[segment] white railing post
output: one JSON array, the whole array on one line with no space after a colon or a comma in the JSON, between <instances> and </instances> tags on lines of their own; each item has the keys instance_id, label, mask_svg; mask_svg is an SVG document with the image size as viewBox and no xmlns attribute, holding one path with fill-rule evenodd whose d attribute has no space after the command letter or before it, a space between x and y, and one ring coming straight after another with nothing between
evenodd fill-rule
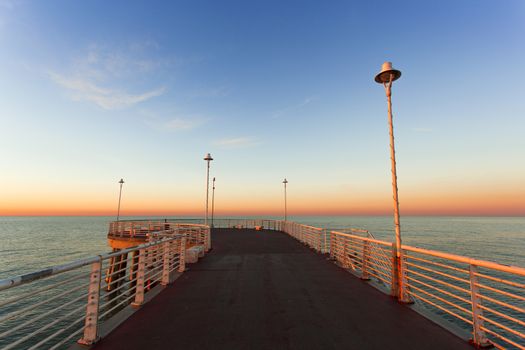
<instances>
[{"instance_id":1,"label":"white railing post","mask_svg":"<svg viewBox=\"0 0 525 350\"><path fill-rule=\"evenodd\" d=\"M370 257L371 250L370 245L370 241L366 240L364 242L362 256L361 279L365 280L369 280L368 268Z\"/></svg>"},{"instance_id":2,"label":"white railing post","mask_svg":"<svg viewBox=\"0 0 525 350\"><path fill-rule=\"evenodd\" d=\"M167 241L163 243L163 269L162 274L161 285L165 286L169 284L170 282L170 258L171 254L170 247L170 241Z\"/></svg>"},{"instance_id":3,"label":"white railing post","mask_svg":"<svg viewBox=\"0 0 525 350\"><path fill-rule=\"evenodd\" d=\"M413 303L407 292L407 284L405 264L404 253L402 249L397 255L397 248L395 242L392 245L392 266L391 295L397 298L399 302L406 303Z\"/></svg>"},{"instance_id":4,"label":"white railing post","mask_svg":"<svg viewBox=\"0 0 525 350\"><path fill-rule=\"evenodd\" d=\"M178 272L184 272L185 270L185 263L186 243L186 238L187 237L183 236L181 238L180 248L179 259L179 267Z\"/></svg>"},{"instance_id":5,"label":"white railing post","mask_svg":"<svg viewBox=\"0 0 525 350\"><path fill-rule=\"evenodd\" d=\"M398 279L397 258L396 247L395 243L396 242L392 243L391 256L391 291L390 295L394 297L398 297L399 296L398 285Z\"/></svg>"},{"instance_id":6,"label":"white railing post","mask_svg":"<svg viewBox=\"0 0 525 350\"><path fill-rule=\"evenodd\" d=\"M146 253L145 249L140 249L139 252L138 264L135 285L135 298L131 305L134 307L139 307L144 303L145 281L145 273L146 257Z\"/></svg>"},{"instance_id":7,"label":"white railing post","mask_svg":"<svg viewBox=\"0 0 525 350\"><path fill-rule=\"evenodd\" d=\"M481 298L479 296L479 289L477 285L478 281L477 274L477 266L470 264L469 268L470 282L470 289L472 305L473 337L471 340L477 347L485 347L490 346L490 343L486 336L485 332L481 329L484 324L482 317L483 317L483 311L480 306L482 302Z\"/></svg>"},{"instance_id":8,"label":"white railing post","mask_svg":"<svg viewBox=\"0 0 525 350\"><path fill-rule=\"evenodd\" d=\"M78 342L79 344L88 345L94 344L99 339L98 334L98 319L99 309L100 289L101 281L102 259L101 256L98 261L92 263L91 267L90 280L88 294L88 300L86 308L86 316L83 337Z\"/></svg>"},{"instance_id":9,"label":"white railing post","mask_svg":"<svg viewBox=\"0 0 525 350\"><path fill-rule=\"evenodd\" d=\"M399 301L403 303L413 303L413 301L408 293L408 282L407 277L406 262L405 253L402 248L399 255L399 266L398 264L399 274L400 283L399 290L400 294L399 297Z\"/></svg>"},{"instance_id":10,"label":"white railing post","mask_svg":"<svg viewBox=\"0 0 525 350\"><path fill-rule=\"evenodd\" d=\"M211 248L211 230L209 226L207 229L206 227L206 252L208 252Z\"/></svg>"},{"instance_id":11,"label":"white railing post","mask_svg":"<svg viewBox=\"0 0 525 350\"><path fill-rule=\"evenodd\" d=\"M327 229L323 229L323 236L324 240L323 249L323 253L327 253L327 237L328 231Z\"/></svg>"},{"instance_id":12,"label":"white railing post","mask_svg":"<svg viewBox=\"0 0 525 350\"><path fill-rule=\"evenodd\" d=\"M329 250L330 258L334 260L337 260L336 253L336 248L334 248L338 239L336 235L331 232L330 233L330 248Z\"/></svg>"},{"instance_id":13,"label":"white railing post","mask_svg":"<svg viewBox=\"0 0 525 350\"><path fill-rule=\"evenodd\" d=\"M343 262L342 260L343 266L344 268L348 268L350 267L349 258L347 250L348 242L348 238L344 237L346 238L343 238Z\"/></svg>"}]
</instances>

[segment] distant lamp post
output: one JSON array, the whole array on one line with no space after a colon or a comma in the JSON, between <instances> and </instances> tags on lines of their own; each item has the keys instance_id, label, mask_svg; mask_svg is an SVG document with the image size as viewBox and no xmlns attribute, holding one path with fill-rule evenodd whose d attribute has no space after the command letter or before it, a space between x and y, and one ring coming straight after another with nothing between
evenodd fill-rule
<instances>
[{"instance_id":1,"label":"distant lamp post","mask_svg":"<svg viewBox=\"0 0 525 350\"><path fill-rule=\"evenodd\" d=\"M204 158L204 159L207 163L207 168L206 187L206 197L205 216L205 225L208 225L208 211L209 191L209 179L210 161L214 160L213 159L210 153L207 153Z\"/></svg>"},{"instance_id":2,"label":"distant lamp post","mask_svg":"<svg viewBox=\"0 0 525 350\"><path fill-rule=\"evenodd\" d=\"M119 221L120 215L120 210L121 200L122 188L124 183L124 179L123 181L122 177L118 183L120 184L119 198L118 203L117 217L117 221Z\"/></svg>"},{"instance_id":3,"label":"distant lamp post","mask_svg":"<svg viewBox=\"0 0 525 350\"><path fill-rule=\"evenodd\" d=\"M214 225L214 201L215 185L215 181L216 181L215 177L213 177L212 184L212 204L211 221L211 226L213 229Z\"/></svg>"},{"instance_id":4,"label":"distant lamp post","mask_svg":"<svg viewBox=\"0 0 525 350\"><path fill-rule=\"evenodd\" d=\"M390 140L390 152L391 162L392 184L393 194L394 214L395 232L396 238L395 246L396 262L396 272L397 284L395 287L394 293L400 301L406 302L410 301L405 289L404 276L404 270L401 246L401 233L399 207L395 152L394 139L393 122L391 102L391 88L394 81L400 78L401 74L400 70L392 69L392 62L385 62L382 66L381 70L375 77L375 81L384 86L386 94L388 106L388 117Z\"/></svg>"},{"instance_id":5,"label":"distant lamp post","mask_svg":"<svg viewBox=\"0 0 525 350\"><path fill-rule=\"evenodd\" d=\"M287 220L287 184L288 182L286 178L285 178L282 183L284 184L284 211L285 223Z\"/></svg>"}]
</instances>

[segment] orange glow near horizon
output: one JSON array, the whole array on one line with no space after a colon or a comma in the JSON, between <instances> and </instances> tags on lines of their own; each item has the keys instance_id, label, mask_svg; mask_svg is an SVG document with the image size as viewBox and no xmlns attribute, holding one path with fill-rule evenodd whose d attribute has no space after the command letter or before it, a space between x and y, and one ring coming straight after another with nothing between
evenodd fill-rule
<instances>
[{"instance_id":1,"label":"orange glow near horizon","mask_svg":"<svg viewBox=\"0 0 525 350\"><path fill-rule=\"evenodd\" d=\"M450 193L442 192L438 189L424 192L411 189L401 193L400 204L401 215L430 216L524 216L523 201L519 198L525 198L525 193L517 191L497 189L482 191L475 189L465 189ZM392 215L392 202L390 193L377 192L367 195L363 192L356 194L314 193L300 196L292 192L288 197L288 211L290 216L310 215L315 216ZM55 196L41 195L30 198L23 196L0 203L0 216L116 216L116 201L114 196L99 197L92 195L79 199L74 199L69 195L59 194ZM156 198L140 195L130 196L123 198L121 209L121 216L153 216L157 215L176 216L202 216L204 211L204 198L197 198L187 195L174 198ZM215 202L215 215L220 216L279 216L283 215L283 203L279 193L269 195L261 194L250 197L237 195Z\"/></svg>"}]
</instances>

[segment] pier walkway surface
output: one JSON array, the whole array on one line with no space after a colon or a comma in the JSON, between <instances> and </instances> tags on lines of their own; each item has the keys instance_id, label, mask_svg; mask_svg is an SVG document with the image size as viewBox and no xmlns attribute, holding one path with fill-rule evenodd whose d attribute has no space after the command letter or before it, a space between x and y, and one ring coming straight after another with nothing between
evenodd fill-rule
<instances>
[{"instance_id":1,"label":"pier walkway surface","mask_svg":"<svg viewBox=\"0 0 525 350\"><path fill-rule=\"evenodd\" d=\"M239 229L214 229L212 233L213 251L197 263L189 265L190 269L96 345L96 349L324 349L474 349L469 344L359 279L284 233L276 231Z\"/></svg>"}]
</instances>

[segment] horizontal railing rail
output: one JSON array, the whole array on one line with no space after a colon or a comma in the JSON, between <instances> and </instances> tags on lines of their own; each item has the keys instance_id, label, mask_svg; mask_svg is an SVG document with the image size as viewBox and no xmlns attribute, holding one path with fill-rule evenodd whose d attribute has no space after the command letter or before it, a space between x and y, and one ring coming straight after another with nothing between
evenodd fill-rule
<instances>
[{"instance_id":1,"label":"horizontal railing rail","mask_svg":"<svg viewBox=\"0 0 525 350\"><path fill-rule=\"evenodd\" d=\"M511 266L425 249L407 246L402 246L404 253L408 294L416 301L425 304L439 314L460 324L464 327L472 328L472 340L475 344L482 345L490 344L498 348L510 348L525 349L525 268Z\"/></svg>"},{"instance_id":2,"label":"horizontal railing rail","mask_svg":"<svg viewBox=\"0 0 525 350\"><path fill-rule=\"evenodd\" d=\"M172 282L175 272L182 273L185 268L187 240L193 240L198 244L209 248L209 228L202 225L181 224L174 228L148 232L151 241L141 245L75 261L70 263L11 278L0 280L0 349L57 349L66 347L75 341L88 345L93 344L99 338L100 328L111 317L130 304L137 307L144 303L146 294L158 285L166 285Z\"/></svg>"},{"instance_id":3,"label":"horizontal railing rail","mask_svg":"<svg viewBox=\"0 0 525 350\"><path fill-rule=\"evenodd\" d=\"M111 222L109 226L108 235L109 239L125 240L146 241L153 237L157 236L160 231L164 235L175 234L186 235L187 245L203 245L207 252L211 247L210 227L202 224L186 223L178 221L174 222L166 220L147 220L119 221Z\"/></svg>"},{"instance_id":4,"label":"horizontal railing rail","mask_svg":"<svg viewBox=\"0 0 525 350\"><path fill-rule=\"evenodd\" d=\"M280 225L285 232L317 251L328 252L331 258L344 268L351 270L363 279L372 280L385 288L393 296L397 297L404 302L414 303L468 331L471 335L471 342L480 347L493 346L499 349L525 349L525 268L500 264L437 251L403 245L401 255L403 276L397 276L395 247L393 243L375 239L367 230L347 229L343 232L329 231L328 238L323 229L289 222ZM403 279L404 291L396 291L398 277ZM319 248L319 240L328 242L328 251ZM405 292L408 298L402 297Z\"/></svg>"}]
</instances>

